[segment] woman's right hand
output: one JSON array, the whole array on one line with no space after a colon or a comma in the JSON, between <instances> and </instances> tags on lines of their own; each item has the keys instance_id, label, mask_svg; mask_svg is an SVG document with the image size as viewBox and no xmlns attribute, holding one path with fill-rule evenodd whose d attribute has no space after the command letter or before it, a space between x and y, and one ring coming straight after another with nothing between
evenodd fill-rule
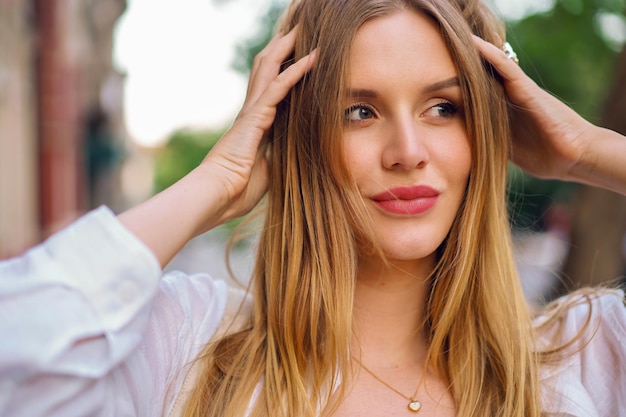
<instances>
[{"instance_id":1,"label":"woman's right hand","mask_svg":"<svg viewBox=\"0 0 626 417\"><path fill-rule=\"evenodd\" d=\"M293 51L297 28L282 36L276 36L256 57L252 66L246 99L240 112L233 125L207 156L199 168L209 170L211 181L216 181L224 187L225 207L219 223L245 214L255 206L267 188L268 163L265 150L260 144L265 132L272 126L276 113L276 107L292 88L311 68L315 60L315 52L302 58L287 68L283 72L279 72L282 64Z\"/></svg>"},{"instance_id":2,"label":"woman's right hand","mask_svg":"<svg viewBox=\"0 0 626 417\"><path fill-rule=\"evenodd\" d=\"M305 56L281 72L281 65L293 53L297 32L296 28L286 34L276 36L255 59L251 72L247 96L240 112L232 126L213 148L198 167L172 186L143 203L119 215L121 222L153 251L163 266L192 238L228 220L245 214L255 206L267 189L268 175L268 163L261 140L274 121L277 106L286 96L290 90L312 67L315 61L315 52Z\"/></svg>"}]
</instances>

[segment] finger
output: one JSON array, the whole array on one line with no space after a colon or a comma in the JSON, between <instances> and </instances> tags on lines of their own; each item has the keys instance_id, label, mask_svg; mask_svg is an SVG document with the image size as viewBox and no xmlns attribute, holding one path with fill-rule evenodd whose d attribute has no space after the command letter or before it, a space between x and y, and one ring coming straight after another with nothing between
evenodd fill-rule
<instances>
[{"instance_id":1,"label":"finger","mask_svg":"<svg viewBox=\"0 0 626 417\"><path fill-rule=\"evenodd\" d=\"M313 67L317 59L317 50L315 50L303 57L276 76L260 97L258 101L258 105L264 107L274 109L286 96L289 92Z\"/></svg>"},{"instance_id":2,"label":"finger","mask_svg":"<svg viewBox=\"0 0 626 417\"><path fill-rule=\"evenodd\" d=\"M281 66L286 59L293 53L297 34L297 27L284 35L278 35L254 58L248 91L248 98L253 101L257 99L259 95L276 76L280 71Z\"/></svg>"},{"instance_id":3,"label":"finger","mask_svg":"<svg viewBox=\"0 0 626 417\"><path fill-rule=\"evenodd\" d=\"M243 108L229 132L230 136L240 137L245 142L236 141L238 149L256 149L263 136L264 132L271 127L274 120L276 112L276 107L287 94L294 85L312 68L316 60L317 53L314 50L312 53L302 58L279 74L273 80L266 88L257 101L250 103ZM247 143L248 145L241 147L241 143ZM250 132L256 132L251 135Z\"/></svg>"},{"instance_id":4,"label":"finger","mask_svg":"<svg viewBox=\"0 0 626 417\"><path fill-rule=\"evenodd\" d=\"M496 70L501 75L506 92L511 102L525 108L532 107L531 103L537 104L537 98L546 94L520 67L517 63L507 56L503 50L477 36L471 35L478 51Z\"/></svg>"},{"instance_id":5,"label":"finger","mask_svg":"<svg viewBox=\"0 0 626 417\"><path fill-rule=\"evenodd\" d=\"M253 61L251 71L251 76L255 76L260 66L260 61L265 57L269 55L273 52L285 55L291 52L295 44L297 30L297 26L286 34L282 33L275 35L270 41L257 55ZM280 60L282 62L284 58Z\"/></svg>"},{"instance_id":6,"label":"finger","mask_svg":"<svg viewBox=\"0 0 626 417\"><path fill-rule=\"evenodd\" d=\"M489 63L493 65L500 75L507 80L514 80L525 76L525 74L518 64L508 57L503 50L475 35L472 35L474 43L479 52Z\"/></svg>"}]
</instances>

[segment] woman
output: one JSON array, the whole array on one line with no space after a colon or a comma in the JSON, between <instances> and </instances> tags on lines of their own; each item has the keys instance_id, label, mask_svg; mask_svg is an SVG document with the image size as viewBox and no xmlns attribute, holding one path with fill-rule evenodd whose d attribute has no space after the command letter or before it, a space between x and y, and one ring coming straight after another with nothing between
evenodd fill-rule
<instances>
[{"instance_id":1,"label":"woman","mask_svg":"<svg viewBox=\"0 0 626 417\"><path fill-rule=\"evenodd\" d=\"M105 209L91 214L26 256L0 265L2 310L9 313L1 334L21 330L0 352L2 415L95 415L276 416L353 415L538 416L543 412L579 415L616 415L625 410L619 390L602 390L597 381L567 374L572 362L585 365L584 375L600 368L587 360L591 352L614 352L602 372L623 368L626 314L619 293L588 298L586 305L574 298L533 325L513 265L503 193L511 127L513 131L512 160L535 175L590 183L626 193L626 171L618 156L626 150L626 141L618 134L592 126L535 85L498 47L504 35L500 24L483 4L477 1L295 0L284 18L281 32L254 62L246 101L237 120L200 166L173 187L114 219ZM158 282L161 269L190 238L252 209L267 190L267 211L256 262L252 311L222 283L201 275L168 274ZM602 378L602 383L619 384L620 372ZM231 312L244 321L231 326Z\"/></svg>"}]
</instances>

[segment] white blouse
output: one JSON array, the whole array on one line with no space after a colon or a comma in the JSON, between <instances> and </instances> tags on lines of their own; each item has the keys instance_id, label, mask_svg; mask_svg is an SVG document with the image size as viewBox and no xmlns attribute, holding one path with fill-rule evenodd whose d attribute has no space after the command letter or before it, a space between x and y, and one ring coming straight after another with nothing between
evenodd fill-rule
<instances>
[{"instance_id":1,"label":"white blouse","mask_svg":"<svg viewBox=\"0 0 626 417\"><path fill-rule=\"evenodd\" d=\"M149 249L121 225L108 209L101 208L90 213L21 257L0 262L0 417L87 417L166 416L172 412L177 394L181 389L190 364L218 329L229 298L242 296L229 290L226 283L203 274L187 275L177 272L163 275L156 259ZM542 401L548 415L586 417L614 417L626 414L626 311L620 294L608 294L593 301L592 323L586 330L591 340L563 364L542 370ZM577 334L587 316L588 305L582 304L570 310L565 322L565 339Z\"/></svg>"}]
</instances>

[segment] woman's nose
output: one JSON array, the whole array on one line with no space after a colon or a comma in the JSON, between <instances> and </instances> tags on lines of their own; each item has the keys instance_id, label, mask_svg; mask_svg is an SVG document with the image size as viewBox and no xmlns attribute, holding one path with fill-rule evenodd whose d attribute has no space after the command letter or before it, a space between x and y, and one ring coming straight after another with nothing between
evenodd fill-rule
<instances>
[{"instance_id":1,"label":"woman's nose","mask_svg":"<svg viewBox=\"0 0 626 417\"><path fill-rule=\"evenodd\" d=\"M382 156L383 160L383 166L388 169L402 169L407 170L423 168L428 164L430 156L426 145L425 138L426 132L418 126L418 122L411 117L406 117L395 122L389 132L389 136Z\"/></svg>"}]
</instances>

